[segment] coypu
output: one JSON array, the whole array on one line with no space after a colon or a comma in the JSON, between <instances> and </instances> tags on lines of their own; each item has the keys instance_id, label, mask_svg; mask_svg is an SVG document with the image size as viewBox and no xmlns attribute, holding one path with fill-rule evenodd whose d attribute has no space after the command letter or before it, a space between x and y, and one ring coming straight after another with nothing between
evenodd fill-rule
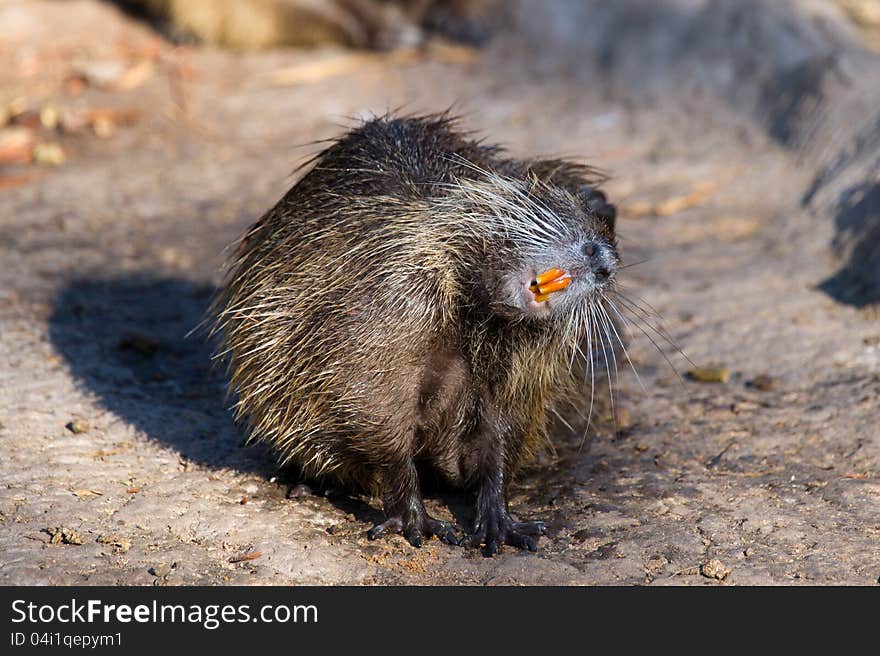
<instances>
[{"instance_id":1,"label":"coypu","mask_svg":"<svg viewBox=\"0 0 880 656\"><path fill-rule=\"evenodd\" d=\"M120 7L132 13L149 18L173 38L186 41L193 40L238 50L252 50L284 46L311 46L332 43L350 47L384 50L417 45L425 40L428 32L436 32L457 40L479 42L486 38L501 9L498 0L140 0L115 0Z\"/></svg>"},{"instance_id":2,"label":"coypu","mask_svg":"<svg viewBox=\"0 0 880 656\"><path fill-rule=\"evenodd\" d=\"M576 398L584 383L577 366L608 331L610 317L599 302L613 286L618 260L614 227L615 209L598 189L595 169L564 160L508 160L499 147L476 142L457 130L455 119L444 114L415 117L386 116L369 120L337 140L310 161L314 166L244 236L214 305L215 331L222 337L218 357L227 359L236 418L245 422L251 438L267 443L310 476L330 475L382 496L387 519L369 531L369 538L396 532L418 547L428 535L458 545L456 527L427 515L421 496L418 467L433 469L455 486L477 492L476 528L464 541L492 555L503 544L536 550L535 537L546 532L542 522L515 522L508 512L506 489L519 464L546 438L548 414Z\"/></svg>"}]
</instances>

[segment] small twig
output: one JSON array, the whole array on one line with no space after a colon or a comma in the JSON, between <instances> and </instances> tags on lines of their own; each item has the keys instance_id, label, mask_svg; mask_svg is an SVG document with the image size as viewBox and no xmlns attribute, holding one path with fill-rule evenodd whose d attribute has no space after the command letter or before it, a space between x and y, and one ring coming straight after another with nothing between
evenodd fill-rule
<instances>
[{"instance_id":1,"label":"small twig","mask_svg":"<svg viewBox=\"0 0 880 656\"><path fill-rule=\"evenodd\" d=\"M710 459L706 465L706 467L711 469L717 465L720 460L729 450L736 442L735 440L731 440L719 453Z\"/></svg>"},{"instance_id":2,"label":"small twig","mask_svg":"<svg viewBox=\"0 0 880 656\"><path fill-rule=\"evenodd\" d=\"M230 558L228 562L233 564L236 563L253 560L260 558L263 554L259 551L254 551L235 556Z\"/></svg>"}]
</instances>

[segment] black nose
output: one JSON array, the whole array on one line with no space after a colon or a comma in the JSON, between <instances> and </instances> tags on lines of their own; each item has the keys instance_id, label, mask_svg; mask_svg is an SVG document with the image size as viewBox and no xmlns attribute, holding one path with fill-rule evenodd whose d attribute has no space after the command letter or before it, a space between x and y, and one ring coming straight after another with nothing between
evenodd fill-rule
<instances>
[{"instance_id":1,"label":"black nose","mask_svg":"<svg viewBox=\"0 0 880 656\"><path fill-rule=\"evenodd\" d=\"M589 261L590 267L597 281L603 282L608 280L612 274L614 265L608 247L594 241L587 241L582 247L582 252Z\"/></svg>"}]
</instances>

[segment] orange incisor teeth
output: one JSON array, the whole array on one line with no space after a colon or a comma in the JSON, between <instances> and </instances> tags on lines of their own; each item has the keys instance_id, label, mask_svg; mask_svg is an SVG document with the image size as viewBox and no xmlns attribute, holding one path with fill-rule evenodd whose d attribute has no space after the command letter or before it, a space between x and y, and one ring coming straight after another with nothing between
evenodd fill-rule
<instances>
[{"instance_id":1,"label":"orange incisor teeth","mask_svg":"<svg viewBox=\"0 0 880 656\"><path fill-rule=\"evenodd\" d=\"M538 293L542 296L546 296L553 292L559 291L565 289L571 282L571 277L566 277L554 280L553 280L544 284L538 284Z\"/></svg>"},{"instance_id":2,"label":"orange incisor teeth","mask_svg":"<svg viewBox=\"0 0 880 656\"><path fill-rule=\"evenodd\" d=\"M556 268L553 268L535 277L535 283L539 286L543 285L548 282L552 281L564 275L564 271Z\"/></svg>"},{"instance_id":3,"label":"orange incisor teeth","mask_svg":"<svg viewBox=\"0 0 880 656\"><path fill-rule=\"evenodd\" d=\"M565 289L571 283L571 278L565 275L564 270L553 268L535 277L534 281L529 287L535 296L535 301L540 303L547 301L551 293Z\"/></svg>"}]
</instances>

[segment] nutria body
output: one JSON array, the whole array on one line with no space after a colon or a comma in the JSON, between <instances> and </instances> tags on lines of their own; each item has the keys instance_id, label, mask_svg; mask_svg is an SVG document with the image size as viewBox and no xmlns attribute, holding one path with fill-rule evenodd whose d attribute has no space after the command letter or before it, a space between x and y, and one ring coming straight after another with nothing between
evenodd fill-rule
<instances>
[{"instance_id":1,"label":"nutria body","mask_svg":"<svg viewBox=\"0 0 880 656\"><path fill-rule=\"evenodd\" d=\"M535 550L535 536L545 531L541 522L515 522L507 512L506 489L518 467L546 437L548 415L564 403L585 401L577 362L599 339L595 317L604 292L612 288L618 260L614 230L614 208L594 186L592 169L561 160L515 160L458 132L448 116L376 118L349 132L317 156L312 169L245 234L216 304L222 356L227 358L236 413L254 439L264 441L311 476L333 476L381 495L388 520L370 530L370 537L399 531L415 546L431 535L458 544L453 526L428 516L422 502L418 470L427 467L477 496L476 528L466 541L494 554L502 543Z\"/></svg>"}]
</instances>

